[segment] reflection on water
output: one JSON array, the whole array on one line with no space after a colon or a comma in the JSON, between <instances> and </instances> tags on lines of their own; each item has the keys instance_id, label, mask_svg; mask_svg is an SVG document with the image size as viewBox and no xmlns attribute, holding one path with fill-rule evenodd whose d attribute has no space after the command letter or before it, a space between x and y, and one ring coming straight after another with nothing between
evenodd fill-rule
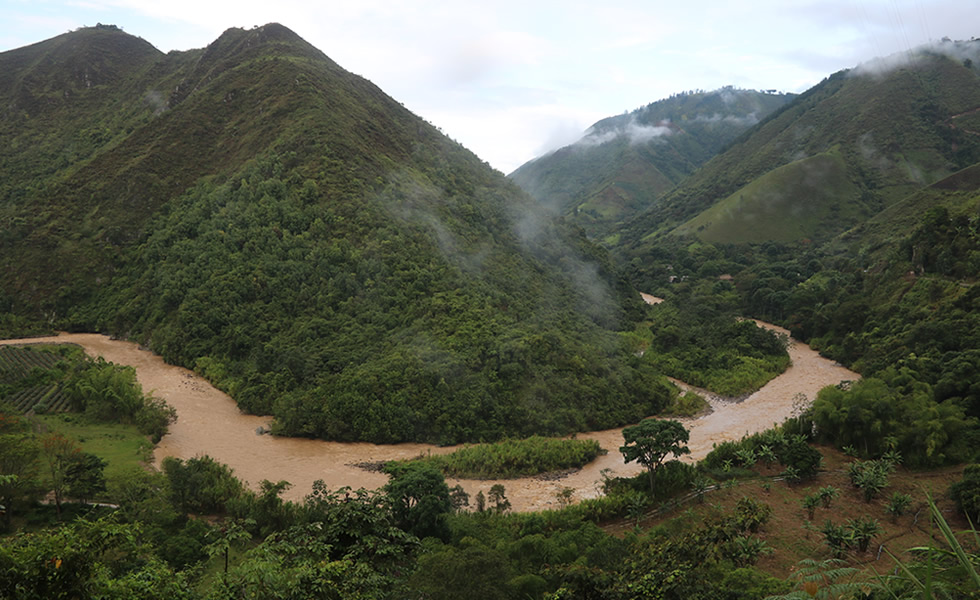
<instances>
[{"instance_id":1,"label":"reflection on water","mask_svg":"<svg viewBox=\"0 0 980 600\"><path fill-rule=\"evenodd\" d=\"M144 391L164 399L177 410L179 417L153 453L156 465L169 455L185 459L206 454L234 469L235 474L256 488L262 480L289 481L293 486L282 495L289 500L300 500L310 492L313 480L323 479L328 487L377 488L384 484L387 476L352 466L357 463L409 458L424 453L445 453L453 450L425 444L376 445L367 443L343 443L258 435L255 430L268 425L270 418L242 414L232 399L192 371L164 363L162 359L130 342L115 340L99 334L64 334L54 337L7 341L2 343L76 343L88 353L115 363L134 367ZM739 404L713 400L713 411L709 416L685 422L691 431L689 462L703 457L716 442L738 439L746 434L763 430L791 415L794 396L801 392L812 400L820 388L847 380L856 380L860 376L819 356L805 344L794 342L789 349L793 364L787 371ZM621 429L578 434L578 439L595 439L609 452L581 470L555 482L529 478L495 481L447 481L451 486L460 483L472 496L482 489L486 494L494 483L503 483L514 510L529 511L558 507L556 495L564 487L574 488L576 500L597 496L604 468L614 475L634 475L641 469L635 464L625 465L617 448L622 444Z\"/></svg>"}]
</instances>

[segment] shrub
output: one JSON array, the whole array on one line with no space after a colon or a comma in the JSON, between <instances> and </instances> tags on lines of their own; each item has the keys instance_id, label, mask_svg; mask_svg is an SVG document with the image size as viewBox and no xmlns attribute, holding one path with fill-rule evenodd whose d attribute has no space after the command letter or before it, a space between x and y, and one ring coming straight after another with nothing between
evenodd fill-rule
<instances>
[{"instance_id":1,"label":"shrub","mask_svg":"<svg viewBox=\"0 0 980 600\"><path fill-rule=\"evenodd\" d=\"M849 464L848 473L852 483L862 491L865 502L870 502L888 485L888 475L893 467L890 463L879 461L861 461Z\"/></svg>"},{"instance_id":2,"label":"shrub","mask_svg":"<svg viewBox=\"0 0 980 600\"><path fill-rule=\"evenodd\" d=\"M888 505L886 506L886 510L892 517L895 522L898 517L902 516L911 504L912 502L912 497L908 494L894 492L890 498Z\"/></svg>"},{"instance_id":3,"label":"shrub","mask_svg":"<svg viewBox=\"0 0 980 600\"><path fill-rule=\"evenodd\" d=\"M737 459L737 451L740 449L742 442L728 441L724 441L714 445L712 449L701 462L706 468L714 470L722 468L726 461L733 462Z\"/></svg>"},{"instance_id":4,"label":"shrub","mask_svg":"<svg viewBox=\"0 0 980 600\"><path fill-rule=\"evenodd\" d=\"M801 482L801 477L798 470L792 466L787 466L785 470L781 474L788 484L792 485Z\"/></svg>"},{"instance_id":5,"label":"shrub","mask_svg":"<svg viewBox=\"0 0 980 600\"><path fill-rule=\"evenodd\" d=\"M711 407L707 401L700 395L694 392L689 391L677 396L661 414L661 416L678 418L693 417Z\"/></svg>"},{"instance_id":6,"label":"shrub","mask_svg":"<svg viewBox=\"0 0 980 600\"><path fill-rule=\"evenodd\" d=\"M736 453L736 457L741 465L747 468L754 466L757 461L757 457L755 452L750 446L746 446L739 449Z\"/></svg>"},{"instance_id":7,"label":"shrub","mask_svg":"<svg viewBox=\"0 0 980 600\"><path fill-rule=\"evenodd\" d=\"M833 486L825 486L819 490L818 495L824 507L829 508L834 500L840 495L840 490Z\"/></svg>"},{"instance_id":8,"label":"shrub","mask_svg":"<svg viewBox=\"0 0 980 600\"><path fill-rule=\"evenodd\" d=\"M820 453L808 444L806 436L797 434L785 434L779 427L745 437L738 441L726 441L716 445L700 464L716 475L720 470L726 474L732 470L731 465L739 464L748 467L761 460L768 466L773 462L777 461L787 468L786 473L800 479L810 479L815 476L822 460Z\"/></svg>"},{"instance_id":9,"label":"shrub","mask_svg":"<svg viewBox=\"0 0 980 600\"><path fill-rule=\"evenodd\" d=\"M960 481L953 484L950 489L950 494L959 509L976 525L980 522L980 464L974 464L966 467L963 473L963 477Z\"/></svg>"},{"instance_id":10,"label":"shrub","mask_svg":"<svg viewBox=\"0 0 980 600\"><path fill-rule=\"evenodd\" d=\"M784 445L778 452L779 462L787 467L794 467L801 479L811 479L816 476L822 460L820 452L808 444L805 437L794 435L789 437Z\"/></svg>"},{"instance_id":11,"label":"shrub","mask_svg":"<svg viewBox=\"0 0 980 600\"><path fill-rule=\"evenodd\" d=\"M750 537L740 536L730 541L723 547L723 551L727 557L734 563L736 567L746 567L755 564L758 560L760 556L772 554L773 550L766 541L755 537Z\"/></svg>"},{"instance_id":12,"label":"shrub","mask_svg":"<svg viewBox=\"0 0 980 600\"><path fill-rule=\"evenodd\" d=\"M848 528L842 525L835 525L828 519L821 530L825 537L825 542L829 547L835 558L842 558L854 541L852 533Z\"/></svg>"},{"instance_id":13,"label":"shrub","mask_svg":"<svg viewBox=\"0 0 980 600\"><path fill-rule=\"evenodd\" d=\"M206 455L185 460L173 457L166 457L162 464L163 471L169 481L171 501L176 508L184 513L211 514L226 512L233 501L240 498L244 493L245 489L241 481L234 477L232 469Z\"/></svg>"},{"instance_id":14,"label":"shrub","mask_svg":"<svg viewBox=\"0 0 980 600\"><path fill-rule=\"evenodd\" d=\"M801 505L807 512L808 519L812 521L814 518L816 508L820 506L821 502L821 498L819 494L808 494L801 499Z\"/></svg>"},{"instance_id":15,"label":"shrub","mask_svg":"<svg viewBox=\"0 0 980 600\"><path fill-rule=\"evenodd\" d=\"M848 520L847 527L850 536L853 541L857 543L859 553L864 553L867 549L872 538L879 534L882 530L877 520L867 516Z\"/></svg>"},{"instance_id":16,"label":"shrub","mask_svg":"<svg viewBox=\"0 0 980 600\"><path fill-rule=\"evenodd\" d=\"M466 446L447 455L435 455L420 457L409 462L424 461L441 470L444 475L453 477L483 479L512 478L529 476L551 471L579 468L590 462L604 452L596 440L563 439L533 436L522 440L505 440L495 443Z\"/></svg>"},{"instance_id":17,"label":"shrub","mask_svg":"<svg viewBox=\"0 0 980 600\"><path fill-rule=\"evenodd\" d=\"M736 503L734 511L736 527L743 531L747 530L754 533L758 531L759 527L768 521L772 513L772 508L768 504L762 503L747 497L742 497Z\"/></svg>"},{"instance_id":18,"label":"shrub","mask_svg":"<svg viewBox=\"0 0 980 600\"><path fill-rule=\"evenodd\" d=\"M144 405L135 413L135 423L140 432L151 437L154 444L158 443L167 432L170 425L176 422L177 418L176 410L161 399L147 396L144 401Z\"/></svg>"}]
</instances>

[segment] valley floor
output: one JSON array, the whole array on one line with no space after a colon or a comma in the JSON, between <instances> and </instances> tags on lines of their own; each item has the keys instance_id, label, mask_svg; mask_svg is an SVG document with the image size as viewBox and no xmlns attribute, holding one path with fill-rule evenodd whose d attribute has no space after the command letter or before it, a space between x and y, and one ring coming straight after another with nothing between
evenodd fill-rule
<instances>
[{"instance_id":1,"label":"valley floor","mask_svg":"<svg viewBox=\"0 0 980 600\"><path fill-rule=\"evenodd\" d=\"M161 358L131 342L115 340L101 334L63 334L53 337L0 341L0 344L49 343L74 343L84 348L87 353L115 363L134 367L144 391L163 399L177 410L178 420L156 448L153 459L158 466L167 455L187 459L205 454L232 467L236 475L256 488L263 479L289 481L293 486L282 495L286 499L300 501L310 492L313 481L321 478L331 490L345 486L374 489L386 483L387 475L358 468L357 464L410 458L425 453L449 453L455 448L420 444L377 445L366 443L345 443L258 435L257 430L268 426L269 418L242 414L233 400L194 372L165 363ZM794 414L802 397L812 400L822 387L859 379L859 375L826 359L801 342L793 341L788 349L793 365L743 401L733 402L712 398L712 413L684 422L690 433L688 462L704 458L714 444L770 428ZM618 449L622 442L622 428L578 434L579 439L596 439L608 452L580 470L557 479L535 477L509 480L447 480L450 486L459 483L472 497L481 490L486 495L493 484L503 484L514 511L531 511L558 508L557 494L564 488L573 488L575 500L599 496L604 472L611 476L633 476L643 468L633 463L625 465ZM759 323L785 333L774 325Z\"/></svg>"}]
</instances>

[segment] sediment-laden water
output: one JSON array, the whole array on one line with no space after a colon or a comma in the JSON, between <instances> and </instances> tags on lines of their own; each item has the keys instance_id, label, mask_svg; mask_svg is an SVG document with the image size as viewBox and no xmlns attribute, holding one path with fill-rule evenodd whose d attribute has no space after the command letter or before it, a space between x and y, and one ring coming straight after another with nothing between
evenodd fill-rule
<instances>
[{"instance_id":1,"label":"sediment-laden water","mask_svg":"<svg viewBox=\"0 0 980 600\"><path fill-rule=\"evenodd\" d=\"M177 410L178 420L154 451L154 461L158 466L167 455L186 459L205 454L232 467L237 476L256 487L263 480L288 481L293 485L283 497L298 501L310 492L313 481L322 478L329 487L376 488L384 484L387 476L359 468L355 464L408 458L424 453L447 453L454 449L424 444L377 445L366 443L344 443L257 435L257 429L268 426L270 418L242 414L233 400L192 371L165 363L161 358L131 342L115 340L101 334L63 334L53 337L0 341L4 344L43 343L74 343L84 348L87 353L115 363L134 367L144 391L165 400ZM764 430L792 415L794 400L800 392L812 400L822 387L860 376L824 358L804 344L793 341L789 348L792 366L750 397L736 403L709 396L713 411L708 416L684 421L691 432L689 446L692 452L685 460L696 461L709 453L712 444ZM486 494L494 483L502 483L515 511L531 511L558 507L556 493L570 486L576 499L598 496L604 468L612 475L634 475L642 467L624 463L618 449L622 442L621 428L577 434L579 439L596 439L608 452L579 471L556 480L533 478L494 481L448 480L450 486L460 483L472 496L482 489ZM764 323L760 324L785 333L782 329Z\"/></svg>"}]
</instances>

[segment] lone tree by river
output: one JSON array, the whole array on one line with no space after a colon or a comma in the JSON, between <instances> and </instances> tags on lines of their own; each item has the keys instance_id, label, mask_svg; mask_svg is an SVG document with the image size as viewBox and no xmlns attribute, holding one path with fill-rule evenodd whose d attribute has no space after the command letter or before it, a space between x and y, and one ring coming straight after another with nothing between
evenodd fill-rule
<instances>
[{"instance_id":1,"label":"lone tree by river","mask_svg":"<svg viewBox=\"0 0 980 600\"><path fill-rule=\"evenodd\" d=\"M636 461L648 468L650 484L652 493L654 485L654 473L661 465L668 454L672 454L676 458L685 454L690 454L690 450L686 445L689 439L689 433L680 422L672 420L648 419L634 425L625 427L622 432L626 443L619 448L626 462Z\"/></svg>"}]
</instances>

